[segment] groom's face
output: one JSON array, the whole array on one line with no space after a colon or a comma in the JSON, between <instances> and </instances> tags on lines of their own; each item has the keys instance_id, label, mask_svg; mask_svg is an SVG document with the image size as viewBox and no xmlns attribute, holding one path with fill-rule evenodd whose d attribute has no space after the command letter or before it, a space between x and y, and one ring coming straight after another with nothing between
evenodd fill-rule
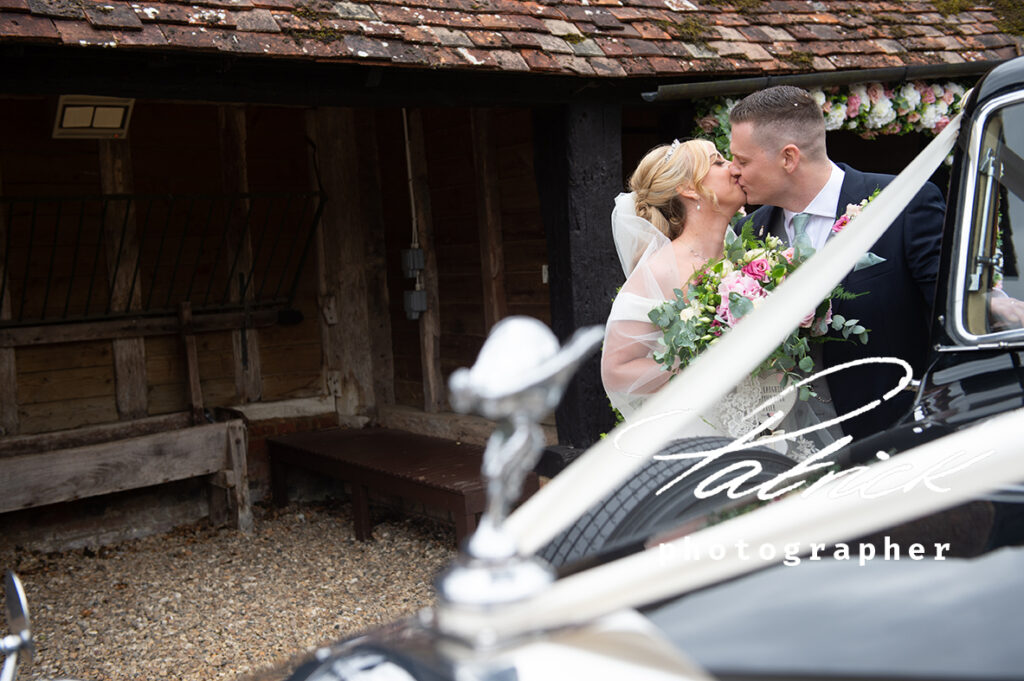
<instances>
[{"instance_id":1,"label":"groom's face","mask_svg":"<svg viewBox=\"0 0 1024 681\"><path fill-rule=\"evenodd\" d=\"M740 122L732 127L730 149L733 159L731 169L745 192L749 203L754 204L778 205L778 197L784 188L789 176L783 166L781 153L773 153L761 146L758 141L757 130L752 122Z\"/></svg>"}]
</instances>

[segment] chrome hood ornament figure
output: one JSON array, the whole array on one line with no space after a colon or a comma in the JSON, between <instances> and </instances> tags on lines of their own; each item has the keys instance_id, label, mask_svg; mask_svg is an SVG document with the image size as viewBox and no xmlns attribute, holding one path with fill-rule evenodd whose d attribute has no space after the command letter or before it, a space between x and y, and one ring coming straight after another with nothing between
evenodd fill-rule
<instances>
[{"instance_id":1,"label":"chrome hood ornament figure","mask_svg":"<svg viewBox=\"0 0 1024 681\"><path fill-rule=\"evenodd\" d=\"M439 593L448 603L481 605L518 599L553 580L552 570L538 559L519 556L514 539L502 528L512 505L520 496L524 480L536 463L545 443L539 421L558 405L574 372L603 340L602 327L581 328L562 348L553 333L544 323L532 318L514 315L495 325L471 369L459 369L450 376L451 404L456 411L478 414L499 423L485 450L482 470L487 482L488 501L481 522L466 544L466 554L438 580Z\"/></svg>"}]
</instances>

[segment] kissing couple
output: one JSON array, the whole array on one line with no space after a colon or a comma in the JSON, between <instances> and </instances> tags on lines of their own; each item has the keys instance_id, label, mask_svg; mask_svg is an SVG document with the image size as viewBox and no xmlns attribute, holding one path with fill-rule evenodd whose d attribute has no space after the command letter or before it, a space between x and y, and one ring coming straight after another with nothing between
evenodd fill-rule
<instances>
[{"instance_id":1,"label":"kissing couple","mask_svg":"<svg viewBox=\"0 0 1024 681\"><path fill-rule=\"evenodd\" d=\"M651 321L650 312L686 289L707 264L723 257L730 221L747 204L760 205L748 218L756 236L780 239L783 246L802 245L818 251L841 226L848 209L862 204L894 179L891 175L862 172L828 158L824 114L808 92L793 86L776 86L747 95L731 110L731 162L706 140L675 141L648 151L629 179L630 192L618 195L612 215L613 236L626 279L614 301L606 329L600 372L611 403L626 419L675 374L654 358L665 349L662 329ZM813 372L866 357L893 356L907 361L919 376L927 359L931 310L937 277L945 202L937 186L928 182L841 284L848 294L832 300L832 314L855 320L870 330L870 343L828 342L812 344ZM792 432L852 411L886 393L899 381L903 370L888 364L864 364L814 381L814 397L794 403L779 428ZM737 437L752 427L742 417L778 387L779 376L750 376L709 414L703 414L693 435ZM861 415L789 443L787 455L800 460L845 434L860 439L887 427L908 410L913 396L908 391Z\"/></svg>"}]
</instances>

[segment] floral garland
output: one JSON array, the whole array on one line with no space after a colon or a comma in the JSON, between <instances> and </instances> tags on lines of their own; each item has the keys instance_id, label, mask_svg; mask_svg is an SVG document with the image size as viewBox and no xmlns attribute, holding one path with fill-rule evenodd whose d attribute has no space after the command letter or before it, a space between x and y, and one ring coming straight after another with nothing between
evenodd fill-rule
<instances>
[{"instance_id":1,"label":"floral garland","mask_svg":"<svg viewBox=\"0 0 1024 681\"><path fill-rule=\"evenodd\" d=\"M901 135L910 132L924 132L936 136L962 108L967 90L960 83L948 82L941 84L915 81L892 86L876 82L846 86L817 87L807 90L823 110L826 130L852 130L865 139L873 139L880 135ZM703 137L710 136L720 151L727 155L731 129L729 114L738 100L730 98L703 100L698 106L697 125L692 134Z\"/></svg>"}]
</instances>

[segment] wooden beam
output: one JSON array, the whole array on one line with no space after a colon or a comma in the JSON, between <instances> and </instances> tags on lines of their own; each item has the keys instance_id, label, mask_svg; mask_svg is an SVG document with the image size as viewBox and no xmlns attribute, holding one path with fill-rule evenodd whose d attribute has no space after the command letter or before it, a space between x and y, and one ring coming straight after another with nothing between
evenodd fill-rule
<instances>
[{"instance_id":1,"label":"wooden beam","mask_svg":"<svg viewBox=\"0 0 1024 681\"><path fill-rule=\"evenodd\" d=\"M375 115L373 109L357 109L355 118L358 164L358 194L360 201L360 221L366 228L367 250L366 266L367 288L367 309L370 345L373 361L373 385L375 410L395 403L394 370L389 293L387 279L387 251L382 212L382 195Z\"/></svg>"},{"instance_id":2,"label":"wooden beam","mask_svg":"<svg viewBox=\"0 0 1024 681\"><path fill-rule=\"evenodd\" d=\"M16 354L13 348L0 347L0 435L5 436L13 435L19 432L19 424L17 394L17 381ZM3 289L3 294L0 298L0 320L11 320L11 313L9 281L5 267L0 275L0 285ZM6 210L0 210L0 268L5 263L8 246L7 214ZM0 195L2 195L2 168L0 168Z\"/></svg>"},{"instance_id":3,"label":"wooden beam","mask_svg":"<svg viewBox=\"0 0 1024 681\"><path fill-rule=\"evenodd\" d=\"M477 206L483 302L486 330L490 330L495 323L507 315L507 308L504 281L504 260L500 195L497 159L491 123L491 110L478 108L471 110L471 123L473 142L474 161L477 181Z\"/></svg>"},{"instance_id":4,"label":"wooden beam","mask_svg":"<svg viewBox=\"0 0 1024 681\"><path fill-rule=\"evenodd\" d=\"M0 477L0 512L4 512L105 494L209 474L227 468L226 424L211 424L205 426L65 450L4 458L4 475Z\"/></svg>"},{"instance_id":5,"label":"wooden beam","mask_svg":"<svg viewBox=\"0 0 1024 681\"><path fill-rule=\"evenodd\" d=\"M424 410L429 413L435 413L444 409L446 402L440 359L440 312L437 263L434 241L424 131L421 112L416 109L408 109L409 159L414 197L414 203L411 208L415 216L419 244L424 253L425 266L421 274L423 289L426 293L426 311L421 314L419 327L424 399Z\"/></svg>"},{"instance_id":6,"label":"wooden beam","mask_svg":"<svg viewBox=\"0 0 1024 681\"><path fill-rule=\"evenodd\" d=\"M176 335L180 333L180 320L173 315L149 318L138 317L91 322L15 327L0 330L0 348L10 348L24 346L164 335ZM196 334L234 329L247 322L256 329L276 324L277 314L276 310L261 310L247 315L242 312L204 314L193 318L193 329Z\"/></svg>"},{"instance_id":7,"label":"wooden beam","mask_svg":"<svg viewBox=\"0 0 1024 681\"><path fill-rule=\"evenodd\" d=\"M317 232L318 293L325 372L328 390L334 397L339 417L366 417L375 411L372 343L369 330L367 270L367 229L360 219L361 199L358 190L358 142L354 122L354 112L350 109L318 108L308 113L307 132L314 145L311 162L318 171L310 174L319 178L328 197Z\"/></svg>"},{"instance_id":8,"label":"wooden beam","mask_svg":"<svg viewBox=\"0 0 1024 681\"><path fill-rule=\"evenodd\" d=\"M549 275L553 331L563 342L579 327L606 323L615 289L624 281L608 224L614 198L623 188L621 149L621 109L615 104L579 103L552 110L539 110L534 117L534 165L548 247ZM595 356L586 362L576 374L556 412L559 439L562 444L584 449L613 426L614 420L600 379L599 358Z\"/></svg>"},{"instance_id":9,"label":"wooden beam","mask_svg":"<svg viewBox=\"0 0 1024 681\"><path fill-rule=\"evenodd\" d=\"M0 439L0 458L78 447L153 434L154 433L186 428L190 425L190 414L180 412L131 421L126 421L53 432L11 437Z\"/></svg>"},{"instance_id":10,"label":"wooden beam","mask_svg":"<svg viewBox=\"0 0 1024 681\"><path fill-rule=\"evenodd\" d=\"M103 228L106 247L107 270L111 288L110 309L116 313L141 309L141 288L134 280L140 255L134 205L128 201L111 202ZM148 406L144 340L140 337L112 339L115 379L115 391L118 414L122 420L142 418L147 414ZM104 194L133 194L134 190L130 149L126 140L99 140L101 187Z\"/></svg>"},{"instance_id":11,"label":"wooden beam","mask_svg":"<svg viewBox=\"0 0 1024 681\"><path fill-rule=\"evenodd\" d=\"M236 105L220 105L218 109L218 126L221 145L222 179L224 191L229 194L245 194L249 192L246 143L247 135L245 107ZM259 333L244 322L242 327L232 331L232 340L236 397L241 403L261 401L262 393L262 379L260 363ZM236 265L229 284L233 301L253 299L252 287L247 287L243 296L239 281L240 276L247 277L253 262L249 217L250 205L249 200L239 200L231 211L232 217L227 226L227 241L231 246L228 262Z\"/></svg>"}]
</instances>

